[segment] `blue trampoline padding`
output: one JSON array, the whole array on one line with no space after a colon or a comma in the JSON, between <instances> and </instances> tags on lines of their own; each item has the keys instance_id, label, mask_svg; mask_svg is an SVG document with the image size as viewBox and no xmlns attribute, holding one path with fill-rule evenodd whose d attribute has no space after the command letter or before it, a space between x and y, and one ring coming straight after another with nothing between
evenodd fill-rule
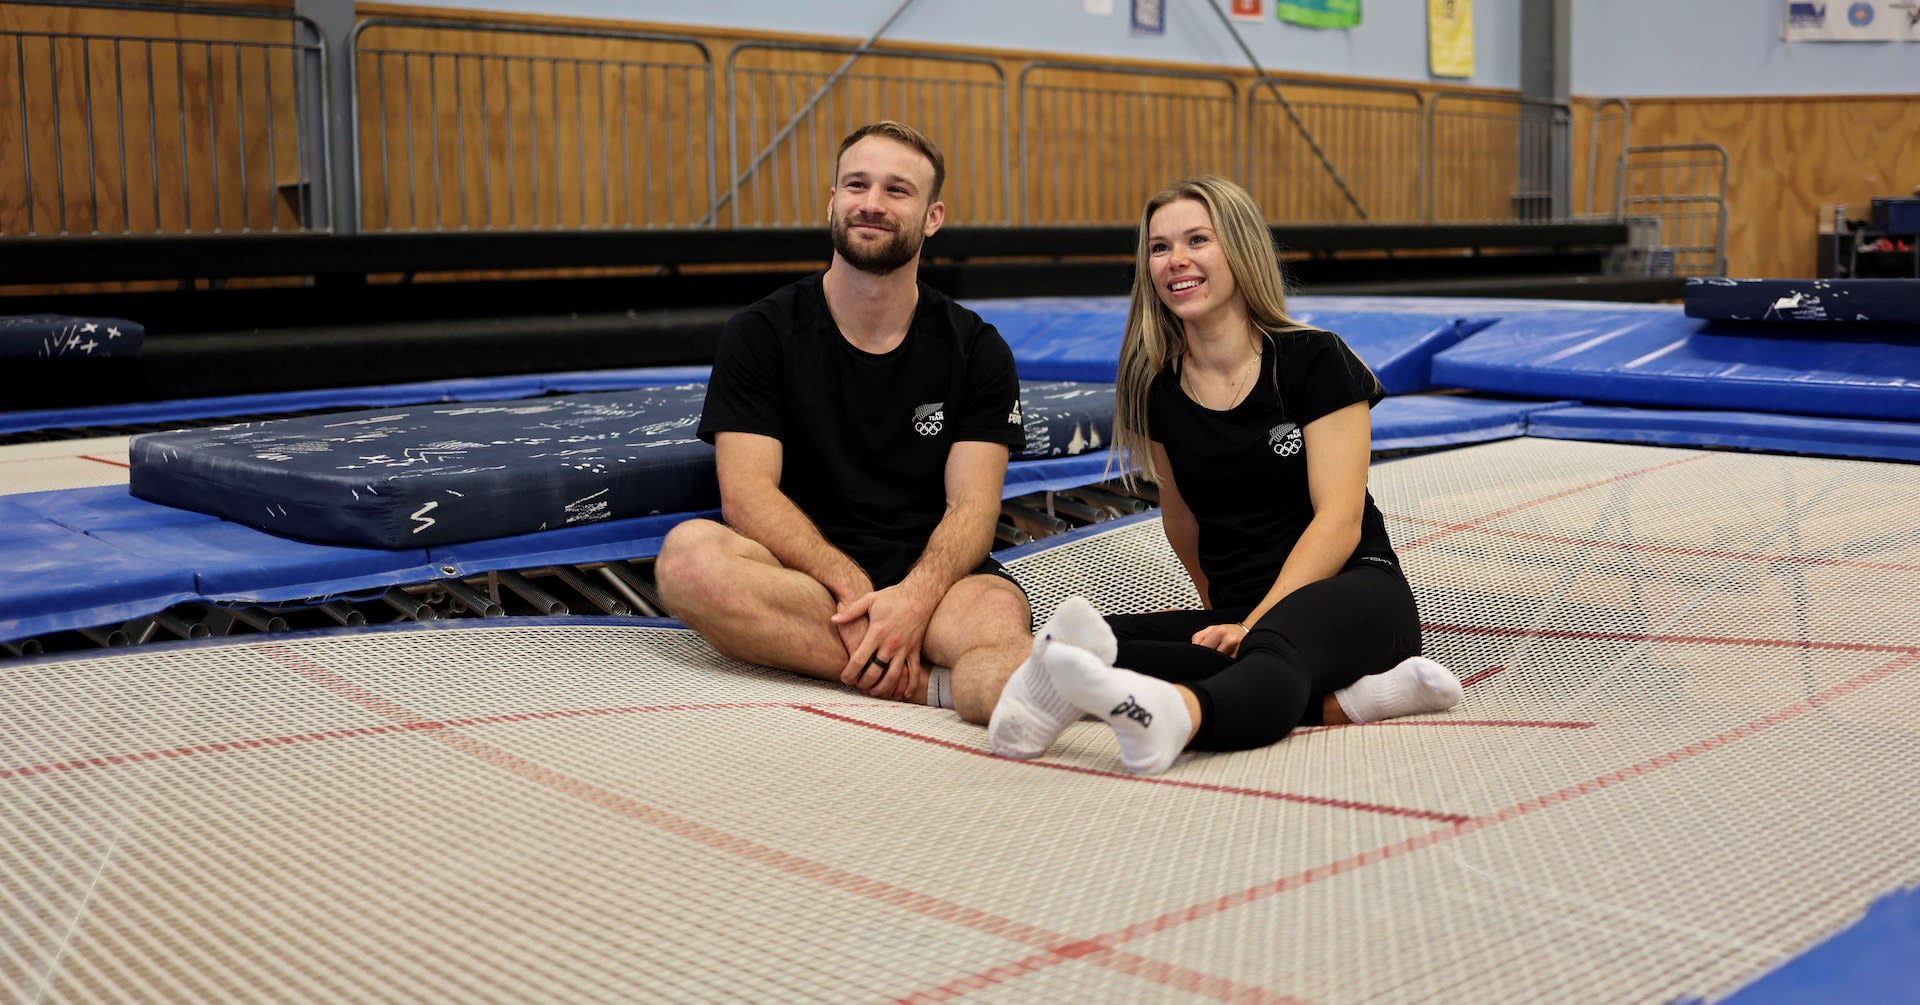
<instances>
[{"instance_id":1,"label":"blue trampoline padding","mask_svg":"<svg viewBox=\"0 0 1920 1005\"><path fill-rule=\"evenodd\" d=\"M205 599L259 602L276 602L325 597L348 591L426 581L434 577L424 548L402 549L359 548L294 541L227 521L218 520L144 531L112 530L95 532L89 536L127 556L143 558L158 567L190 570L194 577L194 593Z\"/></svg>"},{"instance_id":2,"label":"blue trampoline padding","mask_svg":"<svg viewBox=\"0 0 1920 1005\"><path fill-rule=\"evenodd\" d=\"M1812 1003L1920 1002L1920 968L1913 961L1920 948L1920 890L1906 889L1885 895L1873 902L1862 919L1734 993L1718 1000L1718 1005L1804 1005Z\"/></svg>"},{"instance_id":3,"label":"blue trampoline padding","mask_svg":"<svg viewBox=\"0 0 1920 1005\"><path fill-rule=\"evenodd\" d=\"M140 356L145 328L139 323L123 319L106 317L80 317L61 315L39 315L35 316L0 316L0 358L29 358L74 360Z\"/></svg>"},{"instance_id":4,"label":"blue trampoline padding","mask_svg":"<svg viewBox=\"0 0 1920 1005\"><path fill-rule=\"evenodd\" d=\"M51 632L110 623L157 611L197 595L194 573L184 566L155 561L89 535L45 522L9 523L0 529L0 639L14 640Z\"/></svg>"},{"instance_id":5,"label":"blue trampoline padding","mask_svg":"<svg viewBox=\"0 0 1920 1005\"><path fill-rule=\"evenodd\" d=\"M1594 403L1689 407L1855 418L1908 420L1920 418L1920 341L1900 342L1854 337L1853 329L1837 325L1813 337L1716 329L1670 305L1663 312L1632 311L1610 312L1550 310L1503 320L1438 353L1431 363L1435 384L1533 398L1572 398Z\"/></svg>"},{"instance_id":6,"label":"blue trampoline padding","mask_svg":"<svg viewBox=\"0 0 1920 1005\"><path fill-rule=\"evenodd\" d=\"M107 530L154 530L186 523L215 522L218 518L208 514L157 504L133 497L125 485L110 485L0 496L0 526L17 526L33 522L46 523L85 533Z\"/></svg>"},{"instance_id":7,"label":"blue trampoline padding","mask_svg":"<svg viewBox=\"0 0 1920 1005\"><path fill-rule=\"evenodd\" d=\"M583 392L706 382L711 370L706 366L675 366L470 378L380 386L337 388L5 413L0 413L0 434L36 430L159 423L322 410L512 399L559 392Z\"/></svg>"},{"instance_id":8,"label":"blue trampoline padding","mask_svg":"<svg viewBox=\"0 0 1920 1005\"><path fill-rule=\"evenodd\" d=\"M434 546L427 551L436 578L450 578L503 569L523 569L546 565L604 562L655 557L667 532L683 521L696 518L720 519L717 508L697 511L660 514L498 538Z\"/></svg>"},{"instance_id":9,"label":"blue trampoline padding","mask_svg":"<svg viewBox=\"0 0 1920 1005\"><path fill-rule=\"evenodd\" d=\"M1527 435L1545 438L1735 449L1872 460L1920 461L1920 423L1779 415L1764 413L1721 411L1686 411L1590 406L1579 406L1538 412L1528 418Z\"/></svg>"},{"instance_id":10,"label":"blue trampoline padding","mask_svg":"<svg viewBox=\"0 0 1920 1005\"><path fill-rule=\"evenodd\" d=\"M1289 310L1294 319L1338 333L1374 370L1390 394L1410 393L1433 388L1427 371L1433 354L1497 320L1501 313L1463 313L1462 307L1437 298L1402 300L1389 298L1299 297L1289 300ZM997 328L1011 346L1022 377L1029 380L1065 380L1112 383L1116 378L1118 357L1128 310L1126 297L1091 297L1087 298L1027 298L974 301L968 305ZM1521 309L1510 305L1501 311Z\"/></svg>"},{"instance_id":11,"label":"blue trampoline padding","mask_svg":"<svg viewBox=\"0 0 1920 1005\"><path fill-rule=\"evenodd\" d=\"M1439 394L1389 396L1372 410L1372 449L1378 452L1455 446L1525 436L1533 416L1574 404L1566 401L1518 401Z\"/></svg>"},{"instance_id":12,"label":"blue trampoline padding","mask_svg":"<svg viewBox=\"0 0 1920 1005\"><path fill-rule=\"evenodd\" d=\"M1684 309L1687 316L1700 319L1777 322L1858 322L1920 324L1920 279L1738 279L1719 277L1687 279L1684 292Z\"/></svg>"}]
</instances>

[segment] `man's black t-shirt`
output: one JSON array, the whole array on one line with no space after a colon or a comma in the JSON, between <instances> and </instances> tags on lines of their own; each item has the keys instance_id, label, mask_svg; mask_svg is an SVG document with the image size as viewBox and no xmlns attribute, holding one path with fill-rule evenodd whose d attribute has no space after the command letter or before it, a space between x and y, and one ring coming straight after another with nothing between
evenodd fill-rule
<instances>
[{"instance_id":1,"label":"man's black t-shirt","mask_svg":"<svg viewBox=\"0 0 1920 1005\"><path fill-rule=\"evenodd\" d=\"M733 316L722 333L698 432L709 443L721 432L748 432L777 438L783 447L780 487L833 544L865 568L877 588L899 581L917 560L946 509L945 467L951 445L959 440L999 443L1014 451L1025 444L1017 375L1010 348L991 325L923 283L907 336L895 350L875 356L851 345L837 328L824 298L821 273L789 285Z\"/></svg>"},{"instance_id":2,"label":"man's black t-shirt","mask_svg":"<svg viewBox=\"0 0 1920 1005\"><path fill-rule=\"evenodd\" d=\"M1156 376L1148 395L1149 438L1165 446L1179 494L1197 519L1199 560L1215 608L1253 607L1264 597L1313 515L1302 426L1356 402L1377 403L1385 394L1371 370L1335 334L1303 329L1269 336L1258 379L1241 404L1222 412L1198 405L1181 390L1178 373L1170 367ZM1361 538L1351 559L1398 566L1382 517L1370 494L1366 496Z\"/></svg>"}]
</instances>

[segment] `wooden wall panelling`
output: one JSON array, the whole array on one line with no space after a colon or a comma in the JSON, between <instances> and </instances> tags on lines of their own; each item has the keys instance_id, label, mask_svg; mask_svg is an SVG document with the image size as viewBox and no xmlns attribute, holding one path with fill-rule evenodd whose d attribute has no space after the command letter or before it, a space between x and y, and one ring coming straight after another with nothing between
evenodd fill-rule
<instances>
[{"instance_id":1,"label":"wooden wall panelling","mask_svg":"<svg viewBox=\"0 0 1920 1005\"><path fill-rule=\"evenodd\" d=\"M632 38L502 32L476 28L373 25L361 34L359 47L361 200L367 229L556 228L692 225L705 217L711 202L707 152L709 103L704 62L694 47Z\"/></svg>"},{"instance_id":2,"label":"wooden wall panelling","mask_svg":"<svg viewBox=\"0 0 1920 1005\"><path fill-rule=\"evenodd\" d=\"M283 197L300 177L295 76L298 60L287 21L72 8L0 6L0 131L7 153L0 156L0 234L94 234L257 229L298 226L294 205Z\"/></svg>"},{"instance_id":3,"label":"wooden wall panelling","mask_svg":"<svg viewBox=\"0 0 1920 1005\"><path fill-rule=\"evenodd\" d=\"M1734 275L1790 278L1814 276L1817 233L1824 207L1841 202L1861 209L1874 196L1910 194L1920 175L1920 95L1682 99L1632 99L1632 142L1636 145L1716 143L1726 148L1732 162L1728 186L1728 271Z\"/></svg>"},{"instance_id":4,"label":"wooden wall panelling","mask_svg":"<svg viewBox=\"0 0 1920 1005\"><path fill-rule=\"evenodd\" d=\"M1423 144L1422 97L1417 90L1388 85L1351 87L1332 82L1273 79L1271 85L1252 79L1246 84L1248 113L1245 182L1271 221L1304 223L1417 222L1423 217L1425 189L1420 165Z\"/></svg>"}]
</instances>

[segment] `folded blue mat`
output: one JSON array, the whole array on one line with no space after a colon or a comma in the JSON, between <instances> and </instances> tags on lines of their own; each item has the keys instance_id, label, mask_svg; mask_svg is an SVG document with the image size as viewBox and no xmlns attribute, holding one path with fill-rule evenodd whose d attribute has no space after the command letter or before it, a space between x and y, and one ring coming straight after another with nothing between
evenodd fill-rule
<instances>
[{"instance_id":1,"label":"folded blue mat","mask_svg":"<svg viewBox=\"0 0 1920 1005\"><path fill-rule=\"evenodd\" d=\"M0 358L83 359L140 356L145 328L138 323L118 318L41 315L37 316L0 316Z\"/></svg>"},{"instance_id":2,"label":"folded blue mat","mask_svg":"<svg viewBox=\"0 0 1920 1005\"><path fill-rule=\"evenodd\" d=\"M1539 398L1569 398L1594 403L1697 408L1845 418L1920 420L1920 338L1900 338L1899 325L1828 326L1809 334L1803 328L1758 330L1686 317L1677 306L1662 310L1578 311L1549 310L1505 319L1432 357L1434 383L1479 392Z\"/></svg>"}]
</instances>

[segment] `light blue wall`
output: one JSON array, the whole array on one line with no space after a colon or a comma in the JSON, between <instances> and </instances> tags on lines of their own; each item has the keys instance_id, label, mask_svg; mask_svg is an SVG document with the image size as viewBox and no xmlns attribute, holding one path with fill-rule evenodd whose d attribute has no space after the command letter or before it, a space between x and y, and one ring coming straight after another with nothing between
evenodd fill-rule
<instances>
[{"instance_id":1,"label":"light blue wall","mask_svg":"<svg viewBox=\"0 0 1920 1005\"><path fill-rule=\"evenodd\" d=\"M914 0L883 37L887 40L1195 64L1211 67L1246 67L1248 61L1207 0L1166 0L1166 29L1163 35L1137 35L1130 29L1131 0L1113 0L1113 15L1086 15L1082 0ZM1276 21L1269 0L1265 22L1232 22L1261 65L1271 73L1302 72L1414 82L1428 81L1424 0L1365 0L1361 26L1347 31L1312 30ZM426 0L438 6L709 26L866 39L902 6L899 0L480 0ZM1484 87L1519 88L1519 0L1474 0L1476 75L1460 82Z\"/></svg>"},{"instance_id":2,"label":"light blue wall","mask_svg":"<svg viewBox=\"0 0 1920 1005\"><path fill-rule=\"evenodd\" d=\"M1757 96L1811 94L1920 94L1920 42L1835 43L1782 41L1785 3L1774 0L1573 0L1572 47L1572 91L1578 96ZM1845 0L1828 0L1836 15L1845 8Z\"/></svg>"},{"instance_id":3,"label":"light blue wall","mask_svg":"<svg viewBox=\"0 0 1920 1005\"><path fill-rule=\"evenodd\" d=\"M1920 43L1783 43L1783 0L1572 0L1570 90L1579 97L1920 93ZM1210 3L1225 9L1228 0L1166 0L1166 33L1140 36L1130 29L1131 0L1112 0L1112 16L1087 15L1082 0L914 0L884 36L887 40L1233 67L1248 63ZM1235 21L1234 26L1266 70L1427 82L1426 0L1364 0L1362 25L1346 32L1305 29L1271 19L1256 23ZM423 0L438 6L798 33L865 39L902 6L897 0ZM1474 0L1476 74L1462 84L1519 89L1521 5L1554 0Z\"/></svg>"}]
</instances>

